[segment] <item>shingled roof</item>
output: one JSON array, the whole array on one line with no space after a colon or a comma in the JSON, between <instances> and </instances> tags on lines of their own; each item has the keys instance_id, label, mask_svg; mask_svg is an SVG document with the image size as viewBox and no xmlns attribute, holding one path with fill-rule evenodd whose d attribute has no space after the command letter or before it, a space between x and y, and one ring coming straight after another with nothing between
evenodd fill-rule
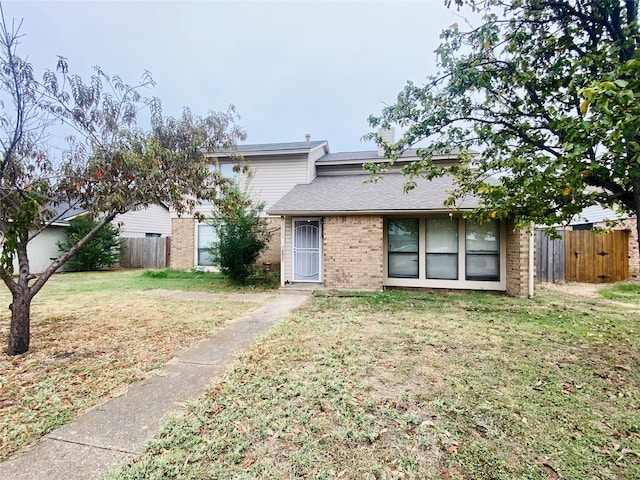
<instances>
[{"instance_id":1,"label":"shingled roof","mask_svg":"<svg viewBox=\"0 0 640 480\"><path fill-rule=\"evenodd\" d=\"M348 175L318 176L310 184L299 184L272 206L268 213L272 215L308 215L354 213L386 213L420 211L448 211L443 202L449 197L448 191L454 189L452 177L447 175L430 181L422 179L418 181L418 187L407 193L403 193L403 186L409 178L399 174L386 174L382 180L375 183L367 183L368 176L360 174ZM470 209L478 206L478 198L468 198L459 206L464 209Z\"/></svg>"},{"instance_id":2,"label":"shingled roof","mask_svg":"<svg viewBox=\"0 0 640 480\"><path fill-rule=\"evenodd\" d=\"M325 140L320 140L316 141L310 141L308 144L306 141L296 142L271 143L265 144L253 144L237 145L233 150L223 150L209 154L212 156L224 156L232 154L242 154L246 155L257 154L267 154L293 152L298 152L303 151L307 152L324 145L327 152L328 152L328 142Z\"/></svg>"}]
</instances>

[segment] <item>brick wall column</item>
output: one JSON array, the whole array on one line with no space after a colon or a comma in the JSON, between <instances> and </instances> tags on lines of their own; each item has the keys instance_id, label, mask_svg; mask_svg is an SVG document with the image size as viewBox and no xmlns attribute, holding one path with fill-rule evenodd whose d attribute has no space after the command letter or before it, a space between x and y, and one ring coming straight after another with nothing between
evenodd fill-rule
<instances>
[{"instance_id":1,"label":"brick wall column","mask_svg":"<svg viewBox=\"0 0 640 480\"><path fill-rule=\"evenodd\" d=\"M529 293L529 233L526 231L519 231L514 229L514 222L510 218L506 223L506 292L510 295L520 297L526 297Z\"/></svg>"},{"instance_id":2,"label":"brick wall column","mask_svg":"<svg viewBox=\"0 0 640 480\"><path fill-rule=\"evenodd\" d=\"M172 218L171 223L172 238L171 243L171 260L170 264L171 268L186 270L190 269L194 266L195 250L195 227L196 221L192 218Z\"/></svg>"},{"instance_id":3,"label":"brick wall column","mask_svg":"<svg viewBox=\"0 0 640 480\"><path fill-rule=\"evenodd\" d=\"M256 267L260 269L264 268L264 263L268 262L271 263L271 271L279 271L281 260L281 221L280 217L267 217L268 228L272 235L267 247L261 254L256 263Z\"/></svg>"},{"instance_id":4,"label":"brick wall column","mask_svg":"<svg viewBox=\"0 0 640 480\"><path fill-rule=\"evenodd\" d=\"M383 288L383 263L384 259L383 244L383 218L379 216L332 216L323 218L323 257L324 285L331 288L348 289L377 290Z\"/></svg>"}]
</instances>

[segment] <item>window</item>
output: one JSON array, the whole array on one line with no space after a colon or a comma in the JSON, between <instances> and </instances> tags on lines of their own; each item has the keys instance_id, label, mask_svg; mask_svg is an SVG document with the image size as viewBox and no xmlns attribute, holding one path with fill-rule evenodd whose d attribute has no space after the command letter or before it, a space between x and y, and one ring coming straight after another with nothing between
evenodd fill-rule
<instances>
[{"instance_id":1,"label":"window","mask_svg":"<svg viewBox=\"0 0 640 480\"><path fill-rule=\"evenodd\" d=\"M214 266L215 264L209 249L217 240L217 235L213 226L206 224L199 224L197 227L197 244L198 248L197 253L198 256L197 261L198 266Z\"/></svg>"},{"instance_id":2,"label":"window","mask_svg":"<svg viewBox=\"0 0 640 480\"><path fill-rule=\"evenodd\" d=\"M458 220L454 218L431 218L426 220L426 278L431 279L447 279L454 280L458 279Z\"/></svg>"},{"instance_id":3,"label":"window","mask_svg":"<svg viewBox=\"0 0 640 480\"><path fill-rule=\"evenodd\" d=\"M219 163L218 166L221 175L224 177L233 179L235 183L236 182L238 181L238 172L233 171L234 165L233 163Z\"/></svg>"},{"instance_id":4,"label":"window","mask_svg":"<svg viewBox=\"0 0 640 480\"><path fill-rule=\"evenodd\" d=\"M466 258L466 280L499 281L499 225L497 221L493 221L486 223L478 223L466 222L465 242Z\"/></svg>"},{"instance_id":5,"label":"window","mask_svg":"<svg viewBox=\"0 0 640 480\"><path fill-rule=\"evenodd\" d=\"M411 219L390 219L388 223L388 276L399 278L418 278L419 268L418 256L419 234L419 222L417 218Z\"/></svg>"},{"instance_id":6,"label":"window","mask_svg":"<svg viewBox=\"0 0 640 480\"><path fill-rule=\"evenodd\" d=\"M157 238L161 237L161 234L159 233L145 233L145 237L148 238Z\"/></svg>"},{"instance_id":7,"label":"window","mask_svg":"<svg viewBox=\"0 0 640 480\"><path fill-rule=\"evenodd\" d=\"M412 218L390 217L385 219L386 274L384 283L389 286L412 287L495 289L506 288L505 274L506 270L504 240L506 234L504 225L498 219L487 223L476 223L458 216L436 215Z\"/></svg>"}]
</instances>

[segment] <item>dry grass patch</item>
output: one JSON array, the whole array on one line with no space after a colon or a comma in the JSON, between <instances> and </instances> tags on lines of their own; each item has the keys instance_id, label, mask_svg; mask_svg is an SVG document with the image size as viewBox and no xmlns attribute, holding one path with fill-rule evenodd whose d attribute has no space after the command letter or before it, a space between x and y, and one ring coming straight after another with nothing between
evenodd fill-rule
<instances>
[{"instance_id":1,"label":"dry grass patch","mask_svg":"<svg viewBox=\"0 0 640 480\"><path fill-rule=\"evenodd\" d=\"M77 414L124 392L127 385L144 378L177 354L198 341L211 335L227 322L246 313L258 305L255 301L234 300L235 295L226 293L207 299L201 295L197 300L141 295L140 271L103 274L67 274L54 277L41 294L35 298L32 313L32 347L30 353L9 358L4 352L0 357L0 460L6 459L52 430L74 418ZM0 340L6 345L9 320L8 310L0 313ZM0 304L9 304L8 294L1 292ZM183 288L189 289L190 283L188 277L182 281Z\"/></svg>"},{"instance_id":2,"label":"dry grass patch","mask_svg":"<svg viewBox=\"0 0 640 480\"><path fill-rule=\"evenodd\" d=\"M539 479L560 478L607 479L640 478L640 327L629 309L600 298L586 298L544 288L533 301L488 294L416 294L392 292L350 298L345 296L317 297L280 325L267 338L252 347L218 387L192 406L190 415L171 421L141 457L111 475L111 479L161 478L166 479L409 479Z\"/></svg>"}]
</instances>

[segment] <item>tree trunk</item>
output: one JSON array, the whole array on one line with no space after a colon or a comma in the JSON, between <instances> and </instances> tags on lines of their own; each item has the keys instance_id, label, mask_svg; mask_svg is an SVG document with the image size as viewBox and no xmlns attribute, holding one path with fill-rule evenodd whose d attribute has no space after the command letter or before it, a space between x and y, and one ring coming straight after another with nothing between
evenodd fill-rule
<instances>
[{"instance_id":1,"label":"tree trunk","mask_svg":"<svg viewBox=\"0 0 640 480\"><path fill-rule=\"evenodd\" d=\"M29 350L30 336L30 310L31 300L29 292L25 292L22 288L17 288L13 295L13 300L10 309L12 313L11 319L8 350L8 356L17 355L25 353Z\"/></svg>"}]
</instances>

